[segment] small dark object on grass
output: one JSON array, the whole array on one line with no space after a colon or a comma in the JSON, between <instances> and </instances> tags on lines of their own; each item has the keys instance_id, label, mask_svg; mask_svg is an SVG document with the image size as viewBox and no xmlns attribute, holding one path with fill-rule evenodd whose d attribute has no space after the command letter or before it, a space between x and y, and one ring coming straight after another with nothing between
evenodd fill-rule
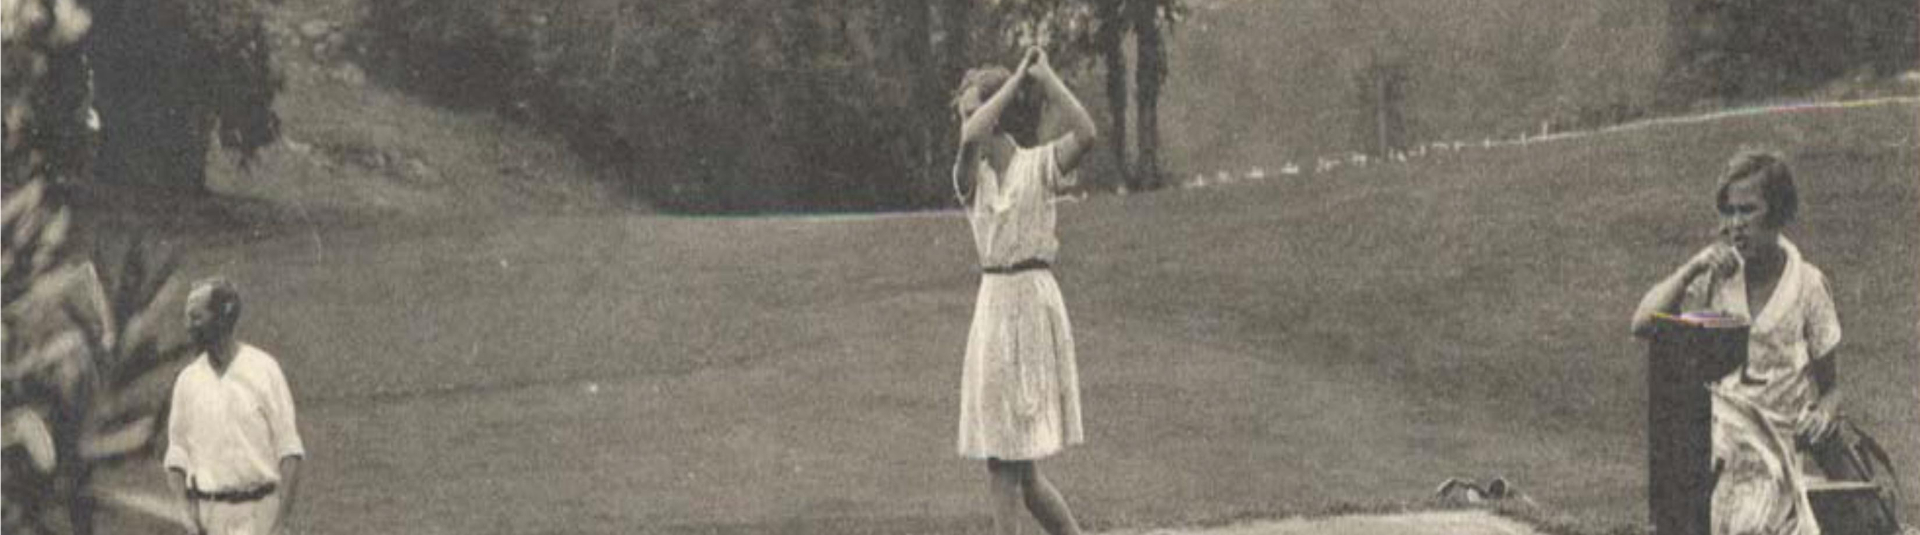
<instances>
[{"instance_id":1,"label":"small dark object on grass","mask_svg":"<svg viewBox=\"0 0 1920 535\"><path fill-rule=\"evenodd\" d=\"M1442 503L1452 505L1473 504L1511 500L1528 500L1512 484L1503 478L1496 477L1484 486L1471 479L1449 478L1436 489L1435 497Z\"/></svg>"}]
</instances>

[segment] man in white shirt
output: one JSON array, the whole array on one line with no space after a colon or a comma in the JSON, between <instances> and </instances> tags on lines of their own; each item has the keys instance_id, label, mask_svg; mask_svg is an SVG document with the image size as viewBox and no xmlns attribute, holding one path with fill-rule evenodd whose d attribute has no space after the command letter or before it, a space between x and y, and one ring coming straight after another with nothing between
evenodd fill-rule
<instances>
[{"instance_id":1,"label":"man in white shirt","mask_svg":"<svg viewBox=\"0 0 1920 535\"><path fill-rule=\"evenodd\" d=\"M189 336L201 353L181 372L174 384L164 464L172 490L183 498L187 518L195 533L214 535L272 535L280 532L292 505L299 466L306 453L295 425L294 407L287 383L277 362L262 350L239 342L233 337L242 306L237 288L222 278L198 281L187 296L186 309Z\"/></svg>"}]
</instances>

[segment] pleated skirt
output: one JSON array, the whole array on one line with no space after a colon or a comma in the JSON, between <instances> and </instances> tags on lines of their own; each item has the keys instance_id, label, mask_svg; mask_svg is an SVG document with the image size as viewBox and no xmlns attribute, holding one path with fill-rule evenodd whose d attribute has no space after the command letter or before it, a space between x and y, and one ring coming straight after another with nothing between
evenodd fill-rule
<instances>
[{"instance_id":1,"label":"pleated skirt","mask_svg":"<svg viewBox=\"0 0 1920 535\"><path fill-rule=\"evenodd\" d=\"M962 378L958 444L959 455L975 459L1030 460L1047 457L1084 440L1075 352L1070 323L1057 282L1050 271L1042 269L1009 274L985 274L978 295L967 344Z\"/></svg>"}]
</instances>

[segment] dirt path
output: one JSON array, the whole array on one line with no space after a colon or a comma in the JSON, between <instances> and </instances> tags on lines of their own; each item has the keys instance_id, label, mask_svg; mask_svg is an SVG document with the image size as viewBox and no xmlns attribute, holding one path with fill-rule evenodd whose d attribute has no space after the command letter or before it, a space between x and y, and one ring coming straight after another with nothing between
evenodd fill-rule
<instances>
[{"instance_id":1,"label":"dirt path","mask_svg":"<svg viewBox=\"0 0 1920 535\"><path fill-rule=\"evenodd\" d=\"M1120 531L1108 535L1534 535L1540 532L1523 523L1484 511L1472 510L1348 516L1256 522L1215 528L1191 529L1166 529L1147 531Z\"/></svg>"}]
</instances>

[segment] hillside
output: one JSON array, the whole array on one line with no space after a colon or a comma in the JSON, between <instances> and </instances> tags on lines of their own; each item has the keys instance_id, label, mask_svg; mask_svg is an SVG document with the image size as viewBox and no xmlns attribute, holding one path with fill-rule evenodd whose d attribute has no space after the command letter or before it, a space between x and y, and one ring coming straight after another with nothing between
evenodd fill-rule
<instances>
[{"instance_id":1,"label":"hillside","mask_svg":"<svg viewBox=\"0 0 1920 535\"><path fill-rule=\"evenodd\" d=\"M1920 331L1920 231L1920 159L1910 139L1920 109L1910 105L1770 114L1452 155L1409 164L1160 194L1095 198L1063 209L1061 277L1080 343L1090 442L1049 466L1086 524L1102 528L1154 526L1331 511L1420 500L1443 478L1508 476L1541 504L1595 529L1638 526L1644 517L1642 347L1626 334L1626 316L1644 288L1701 243L1712 220L1708 194L1715 170L1738 145L1765 142L1789 151L1803 177L1804 221L1788 232L1835 281L1847 335L1842 371L1850 414L1887 441L1901 467L1920 466ZM282 357L300 405L312 459L298 522L303 533L633 532L824 533L956 533L985 527L981 467L952 456L953 390L976 281L963 222L951 214L822 218L683 218L605 214L433 220L307 232L196 251L187 274L227 273L249 292L245 337ZM157 470L123 474L123 479L158 486Z\"/></svg>"},{"instance_id":2,"label":"hillside","mask_svg":"<svg viewBox=\"0 0 1920 535\"><path fill-rule=\"evenodd\" d=\"M350 60L349 25L361 15L362 3L349 0L317 0L265 4L276 69L286 77L286 87L274 103L282 125L282 141L268 148L251 168L242 168L228 155L215 152L208 181L217 192L288 211L353 212L366 216L405 214L435 216L463 213L568 213L606 211L630 205L592 178L595 173L554 136L515 123L489 111L450 109L369 81L366 73Z\"/></svg>"},{"instance_id":3,"label":"hillside","mask_svg":"<svg viewBox=\"0 0 1920 535\"><path fill-rule=\"evenodd\" d=\"M821 209L922 205L938 195L942 164L929 173L906 172L946 156L938 151L901 161L916 127L947 110L903 102L902 66L918 61L882 53L905 34L897 25L870 23L901 14L869 4L785 6L782 17L733 19L724 3L697 1L622 12L618 2L371 3L360 0L310 0L268 6L277 67L289 81L277 104L287 136L249 170L217 155L212 181L219 191L268 202L269 210L368 210L399 213L566 212L626 208L652 201L686 210ZM1165 169L1176 175L1279 165L1361 148L1355 75L1377 61L1406 66L1405 133L1409 141L1476 141L1589 124L1595 115L1621 118L1650 113L1671 33L1666 16L1671 0L1616 0L1582 3L1441 0L1301 1L1193 0L1191 12L1169 32L1170 75L1162 108ZM834 84L875 84L876 111L816 94ZM436 4L450 11L435 24L372 25L379 15L409 14ZM1076 88L1097 115L1106 110L1097 68L1075 77ZM1084 183L1100 188L1115 183L1106 150L1091 159ZM853 55L832 62L807 54L801 44L818 32L839 37L815 44ZM694 39L695 19L719 24L710 30L755 46L734 46ZM657 59L688 54L707 60L662 64ZM707 104L669 103L674 95L701 96ZM613 70L623 46L637 61ZM1853 86L1839 82L1840 89L1814 98L1843 97ZM586 164L569 148L583 148L598 164ZM721 79L693 64L734 72ZM741 154L733 145L760 147Z\"/></svg>"},{"instance_id":4,"label":"hillside","mask_svg":"<svg viewBox=\"0 0 1920 535\"><path fill-rule=\"evenodd\" d=\"M1314 156L1364 150L1358 125L1371 123L1359 100L1356 76L1375 61L1405 66L1403 113L1408 142L1499 140L1568 129L1585 130L1647 116L1691 113L1760 102L1853 99L1897 94L1920 95L1914 74L1873 76L1861 65L1885 60L1876 53L1799 62L1848 72L1843 77L1796 79L1786 83L1751 81L1747 89L1766 93L1730 101L1709 99L1693 102L1692 109L1669 109L1673 88L1660 85L1677 38L1669 12L1689 0L1615 0L1592 2L1421 0L1310 0L1275 2L1252 0L1193 0L1191 15L1174 29L1169 44L1171 71L1162 108L1167 167L1179 177L1221 169L1277 168L1288 161L1310 162ZM1885 40L1882 50L1912 50L1913 27L1881 23L1878 33L1851 38L1810 36L1836 28L1804 20L1785 24L1774 50L1761 50L1753 57L1790 62L1791 54ZM1870 19L1913 20L1912 3L1853 3L1855 25ZM1785 44L1794 39L1813 39L1820 47ZM1745 69L1761 72L1760 59ZM1891 72L1911 71L1910 63Z\"/></svg>"},{"instance_id":5,"label":"hillside","mask_svg":"<svg viewBox=\"0 0 1920 535\"><path fill-rule=\"evenodd\" d=\"M1171 66L1163 121L1170 169L1189 172L1266 166L1359 149L1354 133L1358 110L1354 76L1375 56L1408 64L1411 85L1405 102L1410 140L1425 141L1510 137L1539 129L1539 122L1579 108L1620 104L1644 108L1652 103L1668 33L1664 0L1563 3L1516 0L1480 1L1387 0L1374 2L1215 0L1194 2L1194 14L1176 29L1169 44Z\"/></svg>"}]
</instances>

